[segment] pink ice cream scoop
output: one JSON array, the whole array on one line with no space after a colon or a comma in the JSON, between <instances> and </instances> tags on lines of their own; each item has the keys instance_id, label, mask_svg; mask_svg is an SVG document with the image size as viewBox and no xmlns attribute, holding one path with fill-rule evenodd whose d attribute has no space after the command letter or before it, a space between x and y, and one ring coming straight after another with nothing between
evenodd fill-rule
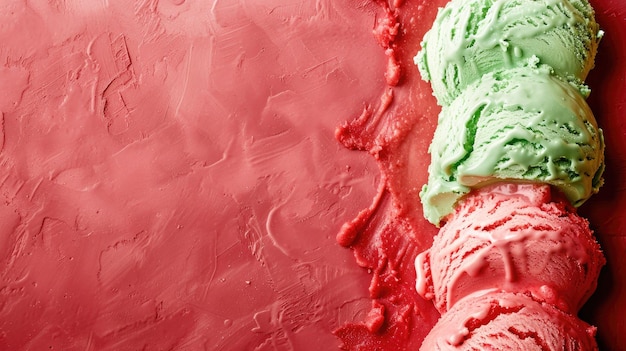
<instances>
[{"instance_id":1,"label":"pink ice cream scoop","mask_svg":"<svg viewBox=\"0 0 626 351\"><path fill-rule=\"evenodd\" d=\"M433 299L438 310L443 313L465 296L478 291L502 291L527 293L537 300L552 304L566 312L576 313L596 288L596 281L605 260L586 219L577 215L574 208L548 185L540 184L503 184L489 186L474 192L462 202L437 235L431 248L418 256L416 260L417 278L417 290L422 296Z\"/></svg>"},{"instance_id":2,"label":"pink ice cream scoop","mask_svg":"<svg viewBox=\"0 0 626 351\"><path fill-rule=\"evenodd\" d=\"M440 319L422 344L421 350L437 351L452 350L510 350L539 351L552 350L575 351L583 350L587 351L598 350L595 338L596 328L561 310L550 304L537 301L525 294L501 292L471 295L459 301Z\"/></svg>"}]
</instances>

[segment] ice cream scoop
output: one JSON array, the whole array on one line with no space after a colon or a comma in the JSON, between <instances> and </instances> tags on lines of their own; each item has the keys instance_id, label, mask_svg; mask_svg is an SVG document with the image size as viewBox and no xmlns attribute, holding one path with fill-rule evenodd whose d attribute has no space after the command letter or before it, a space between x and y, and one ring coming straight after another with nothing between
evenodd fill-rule
<instances>
[{"instance_id":1,"label":"ice cream scoop","mask_svg":"<svg viewBox=\"0 0 626 351\"><path fill-rule=\"evenodd\" d=\"M516 293L492 293L469 296L455 304L453 308L440 319L426 338L420 349L424 351L467 350L488 350L561 351L589 351L598 350L595 338L596 329L572 315L562 311L549 304L536 301L524 294Z\"/></svg>"},{"instance_id":2,"label":"ice cream scoop","mask_svg":"<svg viewBox=\"0 0 626 351\"><path fill-rule=\"evenodd\" d=\"M446 215L451 213L457 200L474 188L502 180L541 182L553 185L561 191L574 206L579 206L602 186L602 175L604 167L604 143L602 130L598 128L593 114L583 96L575 86L562 80L547 66L517 68L489 73L471 85L449 106L444 107L440 114L437 128L429 150L432 160L429 169L429 178L421 193L425 217L437 226Z\"/></svg>"},{"instance_id":3,"label":"ice cream scoop","mask_svg":"<svg viewBox=\"0 0 626 351\"><path fill-rule=\"evenodd\" d=\"M605 260L587 221L577 215L575 209L596 193L603 182L604 158L604 138L586 101L590 91L583 82L593 65L598 42L602 35L594 18L594 12L587 0L451 0L438 14L435 23L422 42L422 49L415 59L424 80L431 82L433 93L442 109L429 151L431 155L428 181L420 193L425 219L442 228L430 248L416 257L417 291L426 298L433 299L442 316L423 343L420 350L596 350L595 329L575 317L579 309L595 289L599 272Z\"/></svg>"},{"instance_id":4,"label":"ice cream scoop","mask_svg":"<svg viewBox=\"0 0 626 351\"><path fill-rule=\"evenodd\" d=\"M593 65L598 43L602 34L594 17L594 12L587 0L551 0L547 1L525 0L512 1L506 0L453 0L440 10L431 30L424 37L421 50L415 59L423 78L431 82L434 94L441 106L449 105L465 88L484 74L501 69L528 65L529 60L535 59L554 68L556 74L574 82L583 82Z\"/></svg>"},{"instance_id":5,"label":"ice cream scoop","mask_svg":"<svg viewBox=\"0 0 626 351\"><path fill-rule=\"evenodd\" d=\"M444 313L460 299L475 292L491 290L528 293L536 300L550 303L567 312L576 313L596 288L596 281L605 260L586 219L578 216L569 204L545 184L504 184L486 187L472 193L458 205L455 213L440 230L431 248L418 256L416 263L418 292L427 298L433 298L439 311Z\"/></svg>"}]
</instances>

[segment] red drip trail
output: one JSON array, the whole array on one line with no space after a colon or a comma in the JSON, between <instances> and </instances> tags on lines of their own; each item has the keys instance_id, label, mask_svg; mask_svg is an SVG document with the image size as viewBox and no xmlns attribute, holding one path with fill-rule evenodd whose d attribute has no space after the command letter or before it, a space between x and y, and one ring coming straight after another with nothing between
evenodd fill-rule
<instances>
[{"instance_id":1,"label":"red drip trail","mask_svg":"<svg viewBox=\"0 0 626 351\"><path fill-rule=\"evenodd\" d=\"M372 307L364 320L347 323L334 332L343 342L342 348L348 350L400 350L417 349L439 315L430 302L425 301L416 292L414 262L416 255L429 246L436 229L423 219L418 193L426 179L428 141L432 135L436 121L436 105L426 84L422 82L412 61L429 21L418 22L423 16L434 17L437 4L423 8L414 3L390 2L376 0L375 4L380 6L374 21L373 34L387 59L387 67L383 75L386 85L377 104L365 106L361 115L337 128L335 137L348 149L368 152L376 159L381 175L378 192L369 207L361 211L355 219L345 224L337 236L337 242L352 249L358 265L368 270L372 277L369 289Z\"/></svg>"}]
</instances>

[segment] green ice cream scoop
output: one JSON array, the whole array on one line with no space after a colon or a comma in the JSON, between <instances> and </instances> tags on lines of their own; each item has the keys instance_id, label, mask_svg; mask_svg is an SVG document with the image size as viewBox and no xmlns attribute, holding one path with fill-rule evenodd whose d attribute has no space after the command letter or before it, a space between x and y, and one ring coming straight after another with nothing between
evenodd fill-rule
<instances>
[{"instance_id":1,"label":"green ice cream scoop","mask_svg":"<svg viewBox=\"0 0 626 351\"><path fill-rule=\"evenodd\" d=\"M602 174L604 167L604 144L602 132L578 87L562 80L547 66L535 67L523 67L492 72L467 87L450 106L443 107L429 151L432 159L429 168L429 178L421 193L425 217L438 226L442 218L451 213L457 200L474 188L501 180L548 183L559 189L574 206L579 206L602 186Z\"/></svg>"},{"instance_id":2,"label":"green ice cream scoop","mask_svg":"<svg viewBox=\"0 0 626 351\"><path fill-rule=\"evenodd\" d=\"M415 58L422 77L432 85L433 93L441 106L449 105L464 88L485 74L499 69L525 66L529 60L538 58L540 63L553 67L556 74L577 84L582 83L593 66L598 43L602 34L594 17L594 12L587 0L452 0L444 8L440 9L432 28L424 37L421 50Z\"/></svg>"}]
</instances>

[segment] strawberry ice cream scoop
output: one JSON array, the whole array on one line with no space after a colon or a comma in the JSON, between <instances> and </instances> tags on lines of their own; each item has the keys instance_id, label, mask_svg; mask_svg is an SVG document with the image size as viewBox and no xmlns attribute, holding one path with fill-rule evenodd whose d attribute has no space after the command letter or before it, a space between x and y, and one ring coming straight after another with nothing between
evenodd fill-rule
<instances>
[{"instance_id":1,"label":"strawberry ice cream scoop","mask_svg":"<svg viewBox=\"0 0 626 351\"><path fill-rule=\"evenodd\" d=\"M455 304L450 311L442 316L425 340L420 349L426 351L463 350L504 350L547 351L551 350L566 351L583 350L587 351L598 350L595 338L596 328L549 304L537 301L525 294L499 292L499 293L471 295Z\"/></svg>"},{"instance_id":2,"label":"strawberry ice cream scoop","mask_svg":"<svg viewBox=\"0 0 626 351\"><path fill-rule=\"evenodd\" d=\"M566 312L576 313L596 288L596 281L605 260L586 219L577 215L574 208L559 194L548 185L540 184L501 184L487 187L472 193L460 204L436 237L431 248L416 258L417 291L424 297L433 299L438 310L443 313L464 297L478 291L502 291L528 293L536 300L552 304Z\"/></svg>"}]
</instances>

